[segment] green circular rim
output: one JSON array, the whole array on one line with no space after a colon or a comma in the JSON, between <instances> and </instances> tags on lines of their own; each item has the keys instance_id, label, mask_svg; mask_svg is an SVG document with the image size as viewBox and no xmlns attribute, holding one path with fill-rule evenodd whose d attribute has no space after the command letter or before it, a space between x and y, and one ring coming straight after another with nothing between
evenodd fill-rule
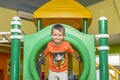
<instances>
[{"instance_id":1,"label":"green circular rim","mask_svg":"<svg viewBox=\"0 0 120 80\"><path fill-rule=\"evenodd\" d=\"M79 54L80 55L81 55L83 62L83 70L79 79L80 80L86 80L90 70L90 60L89 53L86 47L81 40L75 40L79 38L75 37L73 39L73 36L67 36L66 39L68 41L73 45L71 46L74 46L76 50ZM35 57L39 54L37 53L40 52L43 50L43 46L44 46L51 40L50 37L45 37L44 39L40 39L39 42L38 41L32 50L30 54L31 54L29 60L29 64L30 68L29 66L31 74L31 75L33 78L33 80L40 80L39 77L39 76L36 69L36 58L38 57Z\"/></svg>"}]
</instances>

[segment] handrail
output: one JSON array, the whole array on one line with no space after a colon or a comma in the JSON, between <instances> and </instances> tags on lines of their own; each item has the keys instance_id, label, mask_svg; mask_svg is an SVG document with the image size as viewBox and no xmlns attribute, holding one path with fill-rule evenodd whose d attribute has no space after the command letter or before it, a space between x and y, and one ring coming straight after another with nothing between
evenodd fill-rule
<instances>
[{"instance_id":1,"label":"handrail","mask_svg":"<svg viewBox=\"0 0 120 80\"><path fill-rule=\"evenodd\" d=\"M109 64L108 63L109 68L113 69L113 70L119 74L120 74L120 71L114 67Z\"/></svg>"},{"instance_id":2,"label":"handrail","mask_svg":"<svg viewBox=\"0 0 120 80\"><path fill-rule=\"evenodd\" d=\"M112 78L112 80L119 80L118 75L120 75L120 71L114 67L109 64L108 65L109 69L112 69L114 72L114 74L111 74L109 71L109 74ZM97 68L99 65L100 64L96 62Z\"/></svg>"}]
</instances>

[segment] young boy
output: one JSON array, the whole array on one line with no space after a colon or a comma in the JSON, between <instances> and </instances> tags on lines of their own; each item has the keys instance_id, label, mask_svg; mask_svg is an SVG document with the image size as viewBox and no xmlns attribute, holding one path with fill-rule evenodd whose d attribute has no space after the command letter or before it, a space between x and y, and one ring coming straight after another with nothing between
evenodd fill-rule
<instances>
[{"instance_id":1,"label":"young boy","mask_svg":"<svg viewBox=\"0 0 120 80\"><path fill-rule=\"evenodd\" d=\"M80 59L75 53L75 52L71 46L70 43L64 40L65 34L65 29L62 25L58 24L55 24L52 28L51 33L52 41L48 43L46 48L40 59L41 61L45 56L49 55L49 80L68 80L68 72L67 74L68 70L68 53L72 55L73 57L79 61L80 61Z\"/></svg>"}]
</instances>

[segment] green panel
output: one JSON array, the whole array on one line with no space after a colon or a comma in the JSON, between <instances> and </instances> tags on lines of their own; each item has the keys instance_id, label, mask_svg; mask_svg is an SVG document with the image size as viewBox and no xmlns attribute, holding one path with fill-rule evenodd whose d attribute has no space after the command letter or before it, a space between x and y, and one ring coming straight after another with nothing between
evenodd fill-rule
<instances>
[{"instance_id":1,"label":"green panel","mask_svg":"<svg viewBox=\"0 0 120 80\"><path fill-rule=\"evenodd\" d=\"M69 41L75 50L79 53L80 53L81 56L83 61L83 69L82 73L80 77L80 80L96 80L96 72L95 55L94 39L94 35L90 35L81 33L70 26L62 24L65 26L66 30L66 35L65 40ZM36 59L39 54L37 53L40 52L44 49L44 48L47 43L51 40L50 33L50 32L52 25L49 26L34 34L30 35L26 35L24 38L24 67L23 76L23 80L40 80L38 75L37 72L35 64Z\"/></svg>"},{"instance_id":2,"label":"green panel","mask_svg":"<svg viewBox=\"0 0 120 80\"><path fill-rule=\"evenodd\" d=\"M120 44L115 44L117 45L110 45L110 49L109 51L110 55L112 53L120 53Z\"/></svg>"},{"instance_id":3,"label":"green panel","mask_svg":"<svg viewBox=\"0 0 120 80\"><path fill-rule=\"evenodd\" d=\"M117 44L113 45L109 45L110 49L108 52L108 54L113 54L120 53L120 44ZM98 50L96 50L96 54L98 55Z\"/></svg>"}]
</instances>

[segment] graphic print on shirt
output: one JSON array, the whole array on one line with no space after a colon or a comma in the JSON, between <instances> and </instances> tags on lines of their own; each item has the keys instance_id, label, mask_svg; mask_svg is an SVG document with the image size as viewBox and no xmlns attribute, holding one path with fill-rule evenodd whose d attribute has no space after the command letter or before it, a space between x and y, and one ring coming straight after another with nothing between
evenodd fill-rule
<instances>
[{"instance_id":1,"label":"graphic print on shirt","mask_svg":"<svg viewBox=\"0 0 120 80\"><path fill-rule=\"evenodd\" d=\"M57 69L58 69L62 68L65 62L65 51L63 52L52 52L53 58L53 63Z\"/></svg>"}]
</instances>

